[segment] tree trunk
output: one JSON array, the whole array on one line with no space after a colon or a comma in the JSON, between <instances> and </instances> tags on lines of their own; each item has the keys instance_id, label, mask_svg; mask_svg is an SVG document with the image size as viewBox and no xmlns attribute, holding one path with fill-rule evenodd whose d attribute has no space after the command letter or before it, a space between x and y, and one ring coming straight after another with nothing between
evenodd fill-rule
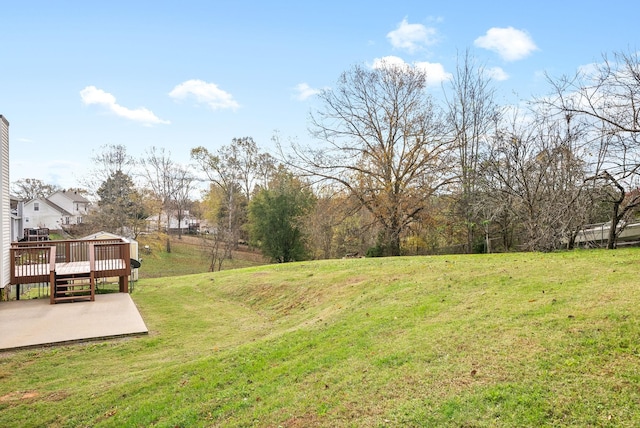
<instances>
[{"instance_id":1,"label":"tree trunk","mask_svg":"<svg viewBox=\"0 0 640 428\"><path fill-rule=\"evenodd\" d=\"M614 202L612 212L611 219L611 223L608 236L607 249L616 249L616 236L618 221L619 202Z\"/></svg>"},{"instance_id":2,"label":"tree trunk","mask_svg":"<svg viewBox=\"0 0 640 428\"><path fill-rule=\"evenodd\" d=\"M391 228L386 231L386 248L385 255L394 256L400 256L401 254L400 236L400 232L396 226L395 228Z\"/></svg>"}]
</instances>

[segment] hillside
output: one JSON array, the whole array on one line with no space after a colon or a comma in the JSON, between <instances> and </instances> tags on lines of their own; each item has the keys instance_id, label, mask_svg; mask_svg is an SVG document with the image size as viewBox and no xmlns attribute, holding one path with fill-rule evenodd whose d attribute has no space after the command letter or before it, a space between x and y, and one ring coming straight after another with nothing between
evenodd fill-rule
<instances>
[{"instance_id":1,"label":"hillside","mask_svg":"<svg viewBox=\"0 0 640 428\"><path fill-rule=\"evenodd\" d=\"M170 238L171 253L166 253L166 243L167 235L153 233L142 235L138 238L139 248L139 257L142 265L139 271L140 278L156 278L172 276L188 275L210 271L211 261L211 243L205 239L188 235L184 235L180 238L172 234ZM232 259L225 259L222 265L222 269L234 269L262 265L267 262L258 251L252 251L248 248L242 247L232 252ZM148 246L148 251L144 248Z\"/></svg>"},{"instance_id":2,"label":"hillside","mask_svg":"<svg viewBox=\"0 0 640 428\"><path fill-rule=\"evenodd\" d=\"M640 418L640 365L639 249L605 251L339 260L263 266L188 276L140 280L133 295L151 333L147 337L17 352L0 356L0 426L145 426L372 427L401 426L502 427L525 426L635 426Z\"/></svg>"}]
</instances>

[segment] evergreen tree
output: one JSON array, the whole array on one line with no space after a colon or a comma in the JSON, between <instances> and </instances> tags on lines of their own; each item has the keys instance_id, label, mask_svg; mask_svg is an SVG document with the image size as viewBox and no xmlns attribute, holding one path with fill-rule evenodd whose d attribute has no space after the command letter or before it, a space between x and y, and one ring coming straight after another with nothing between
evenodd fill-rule
<instances>
[{"instance_id":1,"label":"evergreen tree","mask_svg":"<svg viewBox=\"0 0 640 428\"><path fill-rule=\"evenodd\" d=\"M301 221L303 216L308 213L313 206L315 199L311 191L305 188L301 182L288 172L280 171L270 183L268 188L259 190L249 204L249 219L251 240L262 250L264 255L279 263L303 260L307 257L304 229Z\"/></svg>"},{"instance_id":2,"label":"evergreen tree","mask_svg":"<svg viewBox=\"0 0 640 428\"><path fill-rule=\"evenodd\" d=\"M98 220L105 230L115 233L125 234L128 232L134 232L142 219L146 216L142 204L142 197L135 187L131 178L126 174L119 170L117 170L108 177L101 185L97 191L98 198L100 198L98 204L99 210L97 214Z\"/></svg>"}]
</instances>

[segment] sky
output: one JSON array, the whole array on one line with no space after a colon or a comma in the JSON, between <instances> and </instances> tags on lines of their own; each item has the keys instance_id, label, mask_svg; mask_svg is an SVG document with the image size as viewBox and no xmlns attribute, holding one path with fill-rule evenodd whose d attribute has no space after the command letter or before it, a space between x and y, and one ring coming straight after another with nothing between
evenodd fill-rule
<instances>
[{"instance_id":1,"label":"sky","mask_svg":"<svg viewBox=\"0 0 640 428\"><path fill-rule=\"evenodd\" d=\"M10 181L32 177L64 188L79 187L92 172L92 159L107 145L125 145L128 154L139 159L150 147L164 148L176 163L189 164L191 148L203 146L213 152L234 138L251 137L264 151L274 151L273 136L313 144L307 128L309 112L318 107L317 91L334 87L339 75L357 65L375 67L382 61L407 64L425 69L433 96L441 97L461 54L467 51L491 73L500 104L514 104L551 91L545 76L573 75L580 67L602 60L603 54L640 49L638 22L640 2L628 0L606 3L599 1L438 1L255 1L241 0L179 1L0 1L0 112L10 123Z\"/></svg>"}]
</instances>

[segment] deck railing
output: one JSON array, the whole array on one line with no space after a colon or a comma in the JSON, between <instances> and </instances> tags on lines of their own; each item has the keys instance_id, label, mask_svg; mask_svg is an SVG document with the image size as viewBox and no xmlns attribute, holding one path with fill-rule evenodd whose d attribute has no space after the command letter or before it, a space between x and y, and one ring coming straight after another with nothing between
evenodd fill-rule
<instances>
[{"instance_id":1,"label":"deck railing","mask_svg":"<svg viewBox=\"0 0 640 428\"><path fill-rule=\"evenodd\" d=\"M129 275L130 271L130 247L128 243L124 242L111 242L107 243L101 242L95 242L91 244L89 253L93 258L93 263L90 270L95 271L97 278L114 277L116 276Z\"/></svg>"},{"instance_id":2,"label":"deck railing","mask_svg":"<svg viewBox=\"0 0 640 428\"><path fill-rule=\"evenodd\" d=\"M97 278L119 277L120 291L128 293L128 277L131 271L130 256L130 246L128 242L117 240L72 240L50 241L17 242L12 244L10 251L11 269L11 284L28 284L42 282L52 282L55 278L56 264L79 262L88 262L91 272Z\"/></svg>"},{"instance_id":3,"label":"deck railing","mask_svg":"<svg viewBox=\"0 0 640 428\"><path fill-rule=\"evenodd\" d=\"M49 282L51 277L51 273L55 272L56 254L56 246L23 246L18 248L12 247L10 251L11 268L10 273L10 284L23 284L43 282Z\"/></svg>"},{"instance_id":4,"label":"deck railing","mask_svg":"<svg viewBox=\"0 0 640 428\"><path fill-rule=\"evenodd\" d=\"M80 261L89 261L89 244L123 244L128 245L124 241L115 239L116 240L67 240L24 242L20 242L12 243L12 248L21 248L19 249L32 248L48 247L55 246L56 248L56 263L66 263Z\"/></svg>"}]
</instances>

